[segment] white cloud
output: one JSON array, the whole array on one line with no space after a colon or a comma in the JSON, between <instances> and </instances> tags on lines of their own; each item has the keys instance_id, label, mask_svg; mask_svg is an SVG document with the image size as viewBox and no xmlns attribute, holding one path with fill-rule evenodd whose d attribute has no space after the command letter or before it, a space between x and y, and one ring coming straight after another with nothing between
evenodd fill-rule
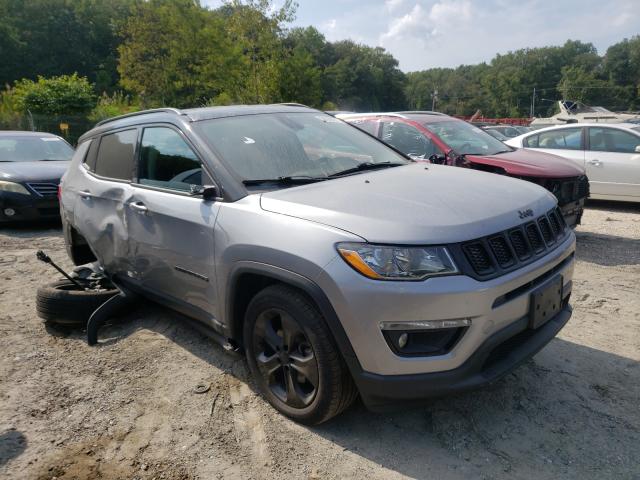
<instances>
[{"instance_id":1,"label":"white cloud","mask_svg":"<svg viewBox=\"0 0 640 480\"><path fill-rule=\"evenodd\" d=\"M392 12L393 12L399 9L404 4L404 0L385 0L385 7L387 11Z\"/></svg>"}]
</instances>

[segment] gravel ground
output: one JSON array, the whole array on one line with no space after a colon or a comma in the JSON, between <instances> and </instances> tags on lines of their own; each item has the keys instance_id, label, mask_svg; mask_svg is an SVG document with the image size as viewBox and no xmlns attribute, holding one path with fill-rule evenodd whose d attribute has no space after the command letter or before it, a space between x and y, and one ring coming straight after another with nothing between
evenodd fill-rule
<instances>
[{"instance_id":1,"label":"gravel ground","mask_svg":"<svg viewBox=\"0 0 640 480\"><path fill-rule=\"evenodd\" d=\"M81 332L46 329L35 313L35 288L53 276L49 268L35 260L34 251L41 248L68 267L60 230L48 227L0 230L0 477L15 479L150 479L273 478L284 479L509 478L640 479L640 207L608 203L591 203L578 230L578 253L573 296L574 316L563 332L532 360L488 389L428 402L422 408L383 415L370 413L359 404L327 424L312 428L300 426L275 413L254 391L243 359L228 354L183 323L181 317L150 304L139 305L118 324L101 331L102 345L88 348ZM202 381L212 386L205 394L194 394L193 388Z\"/></svg>"}]
</instances>

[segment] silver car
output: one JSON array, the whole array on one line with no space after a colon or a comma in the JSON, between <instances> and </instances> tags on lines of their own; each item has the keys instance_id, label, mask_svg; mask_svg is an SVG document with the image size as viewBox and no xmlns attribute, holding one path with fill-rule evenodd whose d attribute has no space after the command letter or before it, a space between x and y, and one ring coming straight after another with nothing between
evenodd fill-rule
<instances>
[{"instance_id":1,"label":"silver car","mask_svg":"<svg viewBox=\"0 0 640 480\"><path fill-rule=\"evenodd\" d=\"M323 422L346 409L359 393L367 407L375 409L482 386L499 378L536 353L557 334L570 318L575 236L562 220L552 194L533 183L476 171L415 162L358 129L322 112L297 105L219 107L186 110L162 109L122 116L98 125L81 138L72 164L61 183L61 209L69 255L78 264L96 259L114 282L201 322L226 348L243 349L259 390L275 408L298 421L311 424Z\"/></svg>"}]
</instances>

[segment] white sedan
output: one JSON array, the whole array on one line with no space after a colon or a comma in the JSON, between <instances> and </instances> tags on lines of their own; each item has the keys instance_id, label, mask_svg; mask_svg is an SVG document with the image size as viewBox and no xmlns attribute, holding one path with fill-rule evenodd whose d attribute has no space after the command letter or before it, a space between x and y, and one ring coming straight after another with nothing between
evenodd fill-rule
<instances>
[{"instance_id":1,"label":"white sedan","mask_svg":"<svg viewBox=\"0 0 640 480\"><path fill-rule=\"evenodd\" d=\"M635 202L640 202L640 125L629 123L606 124L598 123L580 123L544 128L504 141L510 146L547 152L572 160L586 169L590 184L591 198Z\"/></svg>"}]
</instances>

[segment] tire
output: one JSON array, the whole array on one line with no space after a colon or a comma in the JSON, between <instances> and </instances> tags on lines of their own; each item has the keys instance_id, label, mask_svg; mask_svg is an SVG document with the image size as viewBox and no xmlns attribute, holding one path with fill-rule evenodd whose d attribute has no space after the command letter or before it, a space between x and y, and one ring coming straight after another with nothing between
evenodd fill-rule
<instances>
[{"instance_id":1,"label":"tire","mask_svg":"<svg viewBox=\"0 0 640 480\"><path fill-rule=\"evenodd\" d=\"M357 389L324 319L312 301L299 291L285 285L272 285L257 293L248 305L243 328L244 346L249 367L261 393L275 409L296 421L310 425L320 424L339 414L351 405L357 396Z\"/></svg>"},{"instance_id":2,"label":"tire","mask_svg":"<svg viewBox=\"0 0 640 480\"><path fill-rule=\"evenodd\" d=\"M109 298L119 293L118 289L96 290L81 290L74 284L65 278L37 288L36 307L38 316L48 323L69 326L86 326L88 320L92 313Z\"/></svg>"}]
</instances>

